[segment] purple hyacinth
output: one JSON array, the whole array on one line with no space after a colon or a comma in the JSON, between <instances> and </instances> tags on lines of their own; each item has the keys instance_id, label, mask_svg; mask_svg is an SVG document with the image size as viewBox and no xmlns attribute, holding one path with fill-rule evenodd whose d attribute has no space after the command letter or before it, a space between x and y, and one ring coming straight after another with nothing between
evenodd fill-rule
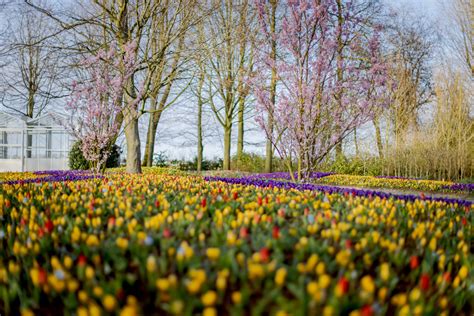
<instances>
[{"instance_id":1,"label":"purple hyacinth","mask_svg":"<svg viewBox=\"0 0 474 316\"><path fill-rule=\"evenodd\" d=\"M286 189L294 189L302 191L308 190L311 191L317 191L331 194L335 193L342 194L349 194L357 196L370 197L379 197L383 199L395 198L400 200L413 201L421 198L420 196L411 194L395 194L371 190L364 190L331 186L327 185L318 185L307 183L297 183L273 180L271 179L262 179L234 178L212 177L205 177L204 179L208 181L219 181L232 184L248 185L252 185L260 187L276 187ZM472 201L460 199L440 197L424 197L423 200L444 202L450 204L456 203L463 206L471 206Z\"/></svg>"},{"instance_id":2,"label":"purple hyacinth","mask_svg":"<svg viewBox=\"0 0 474 316\"><path fill-rule=\"evenodd\" d=\"M104 178L101 176L94 176L89 172L81 170L52 170L50 171L42 171L34 172L34 174L39 175L46 175L48 176L29 179L15 180L3 182L0 184L6 184L10 185L19 184L40 183L47 182L58 182L73 181L86 180L96 178Z\"/></svg>"}]
</instances>

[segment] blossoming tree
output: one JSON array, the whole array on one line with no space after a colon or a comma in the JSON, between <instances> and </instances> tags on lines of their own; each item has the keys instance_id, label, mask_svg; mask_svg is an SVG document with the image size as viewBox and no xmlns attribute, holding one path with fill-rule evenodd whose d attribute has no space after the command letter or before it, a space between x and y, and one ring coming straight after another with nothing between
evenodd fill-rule
<instances>
[{"instance_id":1,"label":"blossoming tree","mask_svg":"<svg viewBox=\"0 0 474 316\"><path fill-rule=\"evenodd\" d=\"M123 48L123 53L119 52L114 48L107 50L100 50L97 54L85 59L82 64L87 76L81 83L73 82L71 98L67 104L67 109L70 113L70 119L65 125L72 135L81 142L82 150L85 159L89 161L94 172L99 172L105 164L110 152L112 144L120 129L119 117L126 108L134 107L140 100L140 94L129 102L125 101L124 95L130 78L136 70L135 59L135 42L129 42Z\"/></svg>"},{"instance_id":2,"label":"blossoming tree","mask_svg":"<svg viewBox=\"0 0 474 316\"><path fill-rule=\"evenodd\" d=\"M257 101L257 121L265 131L280 156L287 161L290 174L293 174L292 161L297 161L298 180L306 178L330 151L357 127L371 119L375 107L383 104L382 98L386 75L385 66L378 54L379 46L377 27L370 26L358 15L354 1L328 0L292 0L287 2L287 10L283 19L281 32L273 34L268 30L267 17L269 0L256 0L263 33L273 37L279 48L278 58L272 58L269 41L262 41L259 49L254 73L250 79ZM272 72L276 72L278 83L276 91L276 102L272 101L269 79ZM273 129L268 125L265 119L269 112L273 115Z\"/></svg>"}]
</instances>

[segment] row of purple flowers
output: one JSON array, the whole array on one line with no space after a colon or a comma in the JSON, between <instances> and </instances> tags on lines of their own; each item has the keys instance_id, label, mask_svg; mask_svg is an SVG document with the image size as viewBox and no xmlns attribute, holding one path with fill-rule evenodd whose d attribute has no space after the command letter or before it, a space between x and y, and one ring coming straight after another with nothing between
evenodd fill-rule
<instances>
[{"instance_id":1,"label":"row of purple flowers","mask_svg":"<svg viewBox=\"0 0 474 316\"><path fill-rule=\"evenodd\" d=\"M473 203L472 201L460 199L443 197L436 197L422 196L410 194L394 194L385 192L370 190L365 190L350 188L344 188L335 186L323 185L319 185L307 183L297 183L284 181L280 181L272 179L261 179L248 177L242 178L207 177L205 177L205 180L210 181L219 181L231 184L250 185L261 187L275 187L287 189L294 189L302 191L308 190L313 191L317 191L332 194L332 193L345 194L349 194L357 196L372 197L378 197L385 199L394 198L409 201L413 201L417 199L421 199L431 201L438 201L452 204L457 203L457 204L469 207Z\"/></svg>"},{"instance_id":2,"label":"row of purple flowers","mask_svg":"<svg viewBox=\"0 0 474 316\"><path fill-rule=\"evenodd\" d=\"M18 184L41 183L46 182L58 182L71 181L86 180L94 178L102 178L102 176L93 175L93 174L87 171L81 170L52 170L50 171L42 171L34 172L35 175L42 176L37 178L14 180L10 181L0 182L0 184L7 184L11 185Z\"/></svg>"},{"instance_id":3,"label":"row of purple flowers","mask_svg":"<svg viewBox=\"0 0 474 316\"><path fill-rule=\"evenodd\" d=\"M243 178L250 179L275 179L288 180L292 180L291 176L289 172L273 172L271 173L265 173L255 174L243 177ZM311 172L309 179L318 179L331 175L335 174L336 173L328 172ZM297 172L294 173L294 178L297 178Z\"/></svg>"},{"instance_id":4,"label":"row of purple flowers","mask_svg":"<svg viewBox=\"0 0 474 316\"><path fill-rule=\"evenodd\" d=\"M268 173L256 174L244 177L243 178L252 180L257 179L273 179L288 180L292 180L289 172L274 172L272 173ZM444 186L443 188L451 191L474 192L474 183L454 183L456 184L448 185ZM309 179L318 179L323 178L327 176L337 174L332 172L312 172ZM409 178L397 176L382 176L375 176L375 178L389 179L412 180L424 180L419 178ZM297 177L297 173L295 171L294 175L295 179Z\"/></svg>"}]
</instances>

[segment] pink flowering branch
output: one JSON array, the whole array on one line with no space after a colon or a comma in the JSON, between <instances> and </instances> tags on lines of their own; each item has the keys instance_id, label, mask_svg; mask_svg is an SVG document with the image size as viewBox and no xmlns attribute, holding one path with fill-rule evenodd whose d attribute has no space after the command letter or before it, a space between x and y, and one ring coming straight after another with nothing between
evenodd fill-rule
<instances>
[{"instance_id":1,"label":"pink flowering branch","mask_svg":"<svg viewBox=\"0 0 474 316\"><path fill-rule=\"evenodd\" d=\"M101 50L95 55L85 59L82 64L87 74L87 79L82 83L72 82L72 94L67 104L67 109L70 113L70 119L65 125L71 134L81 142L82 150L85 159L89 161L94 172L100 172L109 156L112 143L118 133L120 126L118 116L125 110L131 110L135 109L142 96L140 92L136 98L127 103L124 96L129 80L136 70L135 43L131 42L123 46L123 52L119 52L113 48L107 51Z\"/></svg>"},{"instance_id":2,"label":"pink flowering branch","mask_svg":"<svg viewBox=\"0 0 474 316\"><path fill-rule=\"evenodd\" d=\"M343 2L344 22L341 26L336 19L337 13L337 0L293 0L287 2L287 10L282 22L282 29L275 37L279 51L276 63L270 57L269 41L262 40L258 45L255 70L249 81L257 101L257 121L273 144L280 157L288 161L298 161L298 179L306 178L317 166L325 156L353 130L371 119L375 108L384 105L383 93L386 76L386 67L379 57L379 44L378 35L375 29L368 35L361 32L361 20L355 13L353 1ZM266 20L268 0L256 0L262 32L268 35ZM271 101L268 81L271 70L276 70L278 79L277 98L275 103ZM271 112L273 116L274 127L270 130L265 118ZM346 44L341 48L338 44L338 40Z\"/></svg>"}]
</instances>

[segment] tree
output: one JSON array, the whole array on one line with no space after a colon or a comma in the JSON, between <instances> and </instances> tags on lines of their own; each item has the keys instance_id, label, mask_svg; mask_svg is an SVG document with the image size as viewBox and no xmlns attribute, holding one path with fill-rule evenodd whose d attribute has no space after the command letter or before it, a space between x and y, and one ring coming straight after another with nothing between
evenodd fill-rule
<instances>
[{"instance_id":1,"label":"tree","mask_svg":"<svg viewBox=\"0 0 474 316\"><path fill-rule=\"evenodd\" d=\"M452 53L460 62L463 68L471 75L471 80L474 76L474 32L473 28L474 10L474 3L470 0L454 0L449 1L450 5L446 11L450 17L452 23L448 25L445 31L448 35L448 46Z\"/></svg>"},{"instance_id":2,"label":"tree","mask_svg":"<svg viewBox=\"0 0 474 316\"><path fill-rule=\"evenodd\" d=\"M258 119L280 156L287 161L288 167L292 175L292 160L297 161L298 180L308 177L321 161L335 146L358 126L371 119L374 108L382 103L381 97L386 78L385 66L379 57L379 42L376 28L369 38L356 31L360 22L348 3L345 13L346 23L338 26L334 19L337 15L337 6L335 1L316 2L307 0L289 3L287 12L284 18L282 31L276 36L277 44L280 48L281 54L275 65L270 57L271 49L263 47L257 59L257 66L251 81L254 88L260 115ZM265 74L276 68L277 77L282 87L276 90L277 100L273 106L270 92L265 82ZM338 50L337 40L338 36L351 41L351 45L345 46L343 52L346 58L337 60ZM269 112L273 111L273 134L264 118ZM344 69L345 75L344 81L338 81L337 69Z\"/></svg>"},{"instance_id":3,"label":"tree","mask_svg":"<svg viewBox=\"0 0 474 316\"><path fill-rule=\"evenodd\" d=\"M72 96L67 105L71 115L70 119L65 125L74 137L81 142L81 148L85 159L89 161L94 172L98 173L108 158L116 135L120 127L118 123L117 118L121 113L135 107L140 100L141 93L134 99L124 98L124 92L127 88L130 78L136 70L136 60L135 55L136 47L135 42L125 44L123 55L113 47L108 51L102 50L83 61L82 65L88 73L86 81L79 83L73 81Z\"/></svg>"},{"instance_id":4,"label":"tree","mask_svg":"<svg viewBox=\"0 0 474 316\"><path fill-rule=\"evenodd\" d=\"M210 72L207 76L209 103L218 123L222 126L224 134L224 162L223 169L230 170L230 160L232 128L235 117L238 113L238 107L244 103L248 93L244 81L251 68L252 62L250 44L251 28L253 17L249 0L233 1L228 0L222 1L215 0L215 9L205 28L209 38L207 53ZM243 137L243 127L241 136Z\"/></svg>"},{"instance_id":5,"label":"tree","mask_svg":"<svg viewBox=\"0 0 474 316\"><path fill-rule=\"evenodd\" d=\"M270 48L269 54L269 58L273 65L271 69L269 88L270 93L269 97L271 104L268 110L267 119L267 123L269 135L273 135L273 110L276 100L277 76L275 66L277 59L277 43L276 39L277 33L277 10L282 1L275 0L257 0L256 3L257 9L259 13L259 21L263 30L263 38L260 38L259 41L268 41L265 46ZM271 139L267 136L266 143L265 166L265 172L270 173L272 170L273 155L274 151Z\"/></svg>"},{"instance_id":6,"label":"tree","mask_svg":"<svg viewBox=\"0 0 474 316\"><path fill-rule=\"evenodd\" d=\"M146 112L150 113L144 156L143 165L148 166L152 166L157 129L163 112L176 102L177 96L171 100L169 99L176 82L180 79L180 74L184 72L184 66L193 55L184 48L192 46L192 42L188 37L190 28L201 21L201 16L196 9L198 3L194 0L189 0L171 1L167 0L162 2L162 8L159 14L154 14L151 19L151 24L150 33L147 37L148 44L146 46L145 62L148 69L147 79L148 85L148 92L146 98L149 99L149 108ZM188 85L179 89L178 96L182 94ZM202 16L206 14L203 9Z\"/></svg>"},{"instance_id":7,"label":"tree","mask_svg":"<svg viewBox=\"0 0 474 316\"><path fill-rule=\"evenodd\" d=\"M5 41L5 67L0 74L0 84L5 91L1 104L7 109L30 118L38 117L51 102L51 100L63 96L59 83L60 75L60 57L57 49L51 40L38 43L38 41L53 32L54 28L46 17L26 6L20 4L17 8L8 13L17 17L11 24L10 33Z\"/></svg>"}]
</instances>

